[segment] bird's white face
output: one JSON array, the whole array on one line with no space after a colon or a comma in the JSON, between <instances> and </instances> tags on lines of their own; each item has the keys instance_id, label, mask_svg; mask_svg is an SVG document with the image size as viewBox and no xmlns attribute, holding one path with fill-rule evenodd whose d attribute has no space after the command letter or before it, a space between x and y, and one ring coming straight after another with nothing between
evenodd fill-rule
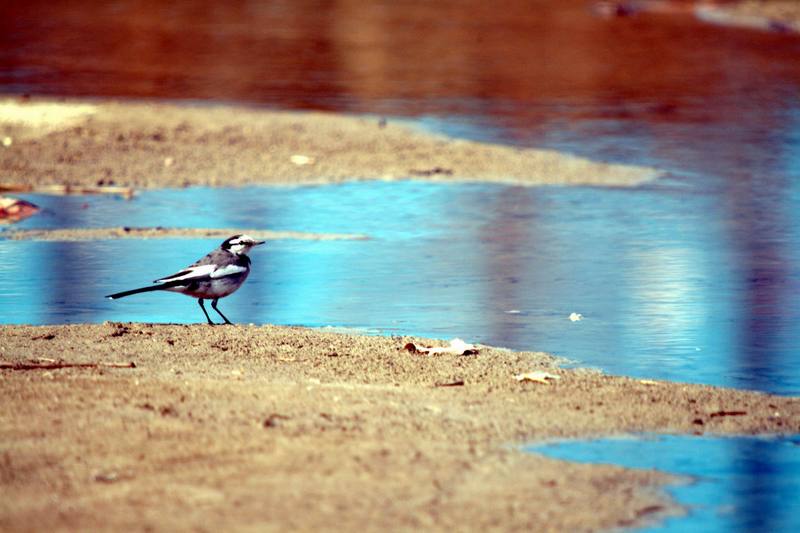
<instances>
[{"instance_id":1,"label":"bird's white face","mask_svg":"<svg viewBox=\"0 0 800 533\"><path fill-rule=\"evenodd\" d=\"M264 241L258 241L251 237L243 234L234 236L224 241L221 247L235 254L247 254L253 246L264 244Z\"/></svg>"}]
</instances>

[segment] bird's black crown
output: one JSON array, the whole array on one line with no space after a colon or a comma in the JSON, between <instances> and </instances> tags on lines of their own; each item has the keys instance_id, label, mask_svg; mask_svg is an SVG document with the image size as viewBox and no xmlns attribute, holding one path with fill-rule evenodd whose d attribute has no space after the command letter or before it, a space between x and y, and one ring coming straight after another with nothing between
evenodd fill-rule
<instances>
[{"instance_id":1,"label":"bird's black crown","mask_svg":"<svg viewBox=\"0 0 800 533\"><path fill-rule=\"evenodd\" d=\"M230 250L230 249L234 243L235 244L242 236L243 235L235 235L227 239L221 244L221 248L225 250Z\"/></svg>"}]
</instances>

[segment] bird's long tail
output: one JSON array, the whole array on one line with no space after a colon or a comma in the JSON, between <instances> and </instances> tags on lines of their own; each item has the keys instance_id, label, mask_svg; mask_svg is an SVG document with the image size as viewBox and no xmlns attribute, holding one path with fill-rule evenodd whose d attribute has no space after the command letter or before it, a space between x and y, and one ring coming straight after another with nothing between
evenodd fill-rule
<instances>
[{"instance_id":1,"label":"bird's long tail","mask_svg":"<svg viewBox=\"0 0 800 533\"><path fill-rule=\"evenodd\" d=\"M109 299L117 299L139 293L163 290L182 285L186 283L167 282L150 286L124 291L105 296Z\"/></svg>"}]
</instances>

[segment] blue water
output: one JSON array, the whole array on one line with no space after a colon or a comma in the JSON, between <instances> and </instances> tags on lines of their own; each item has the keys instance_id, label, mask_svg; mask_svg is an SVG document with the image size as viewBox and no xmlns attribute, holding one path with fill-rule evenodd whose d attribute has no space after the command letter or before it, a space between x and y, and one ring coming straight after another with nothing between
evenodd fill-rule
<instances>
[{"instance_id":1,"label":"blue water","mask_svg":"<svg viewBox=\"0 0 800 533\"><path fill-rule=\"evenodd\" d=\"M275 241L252 252L253 272L244 289L221 302L221 308L233 321L361 328L385 334L412 334L446 338L455 337L518 349L545 350L617 374L716 384L788 394L800 394L797 324L800 317L800 256L797 187L776 194L758 222L767 230L759 233L742 223L724 195L676 177L634 189L549 187L529 188L481 184L449 184L416 182L356 183L326 186L146 191L130 201L112 197L28 197L45 208L44 213L21 223L19 227L98 227L107 226L230 227L369 235L366 241ZM111 302L103 295L146 284L183 267L219 244L217 238L54 242L0 241L0 301L2 322L39 324L113 321L202 322L203 317L194 300L170 293L145 294ZM572 311L585 316L579 323L567 319Z\"/></svg>"},{"instance_id":2,"label":"blue water","mask_svg":"<svg viewBox=\"0 0 800 533\"><path fill-rule=\"evenodd\" d=\"M788 533L800 531L800 437L702 437L661 435L553 443L528 447L527 451L535 452L559 459L590 463L614 464L636 469L655 469L691 478L688 482L668 487L669 492L688 510L687 516L669 519L664 523L645 530L661 533L700 531L705 533L728 532L759 532Z\"/></svg>"}]
</instances>

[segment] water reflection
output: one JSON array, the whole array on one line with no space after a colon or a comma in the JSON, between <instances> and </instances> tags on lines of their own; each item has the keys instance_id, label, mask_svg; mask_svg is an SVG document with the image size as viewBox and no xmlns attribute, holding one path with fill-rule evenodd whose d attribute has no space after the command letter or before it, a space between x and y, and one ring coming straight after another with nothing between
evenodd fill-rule
<instances>
[{"instance_id":1,"label":"water reflection","mask_svg":"<svg viewBox=\"0 0 800 533\"><path fill-rule=\"evenodd\" d=\"M509 187L498 194L487 198L483 207L490 216L477 237L483 242L494 242L492 253L476 248L475 258L482 267L481 277L484 281L481 285L485 292L481 297L481 302L486 302L489 330L494 338L503 338L508 345L519 342L530 307L527 295L531 292L532 286L547 284L547 280L537 279L536 270L529 267L535 263L535 252L540 249L536 242L540 232L535 231L531 214L537 212L537 194L531 189ZM490 283L490 279L502 280L502 283Z\"/></svg>"},{"instance_id":2,"label":"water reflection","mask_svg":"<svg viewBox=\"0 0 800 533\"><path fill-rule=\"evenodd\" d=\"M593 463L611 463L633 468L651 468L693 478L691 483L673 487L669 490L679 502L689 508L688 518L669 519L665 524L644 530L663 533L691 530L710 532L744 531L786 533L797 531L800 526L800 518L792 502L800 499L800 441L797 437L785 438L654 436L640 438L625 438L553 443L525 448L530 451L565 460Z\"/></svg>"},{"instance_id":3,"label":"water reflection","mask_svg":"<svg viewBox=\"0 0 800 533\"><path fill-rule=\"evenodd\" d=\"M46 213L21 223L29 227L148 225L155 219L164 226L264 228L313 232L366 233L371 241L277 241L253 252L253 272L244 289L226 300L227 315L239 322L346 326L440 337L458 336L511 348L545 350L620 374L736 386L786 393L800 392L800 370L794 356L799 342L793 325L800 317L800 303L774 288L798 283L798 262L787 262L785 257L796 257L799 244L782 237L779 258L741 248L748 238L728 233L731 227L715 193L665 183L631 190L553 187L529 188L474 184L451 185L416 182L347 184L331 186L149 191L130 202L111 198L35 197ZM145 295L114 302L103 301L102 296L171 273L219 244L216 240L128 240L87 243L0 242L10 275L0 277L0 300L14 302L18 312L1 316L6 323L120 320L198 322L198 314L193 301L175 294ZM769 269L766 288L741 283L755 269ZM18 281L25 266L33 264L36 277ZM574 324L567 319L572 311L586 318ZM795 212L789 198L784 212Z\"/></svg>"},{"instance_id":4,"label":"water reflection","mask_svg":"<svg viewBox=\"0 0 800 533\"><path fill-rule=\"evenodd\" d=\"M69 95L145 97L250 102L297 109L321 109L438 118L449 131L521 145L553 146L600 158L691 169L727 166L739 154L763 158L780 146L786 115L797 107L800 70L796 68L800 40L787 36L711 27L684 17L645 15L623 19L595 18L585 1L504 2L503 10L479 1L398 2L249 2L165 4L124 0L112 3L73 4L45 2L5 3L0 7L0 87L6 92Z\"/></svg>"},{"instance_id":5,"label":"water reflection","mask_svg":"<svg viewBox=\"0 0 800 533\"><path fill-rule=\"evenodd\" d=\"M625 19L604 19L593 16L587 1L504 2L503 10L479 1L358 2L350 0L290 2L199 2L172 4L124 1L74 4L45 2L3 3L0 13L0 84L14 92L250 101L296 108L344 109L395 114L455 113L473 116L492 116L533 126L545 115L554 119L562 104L589 104L615 120L645 113L658 121L683 117L687 105L704 119L718 109L698 106L723 95L722 105L734 110L739 100L751 99L764 77L796 84L800 75L788 62L797 48L791 37L711 27L684 17L646 15ZM520 110L537 101L535 109L521 117Z\"/></svg>"}]
</instances>

